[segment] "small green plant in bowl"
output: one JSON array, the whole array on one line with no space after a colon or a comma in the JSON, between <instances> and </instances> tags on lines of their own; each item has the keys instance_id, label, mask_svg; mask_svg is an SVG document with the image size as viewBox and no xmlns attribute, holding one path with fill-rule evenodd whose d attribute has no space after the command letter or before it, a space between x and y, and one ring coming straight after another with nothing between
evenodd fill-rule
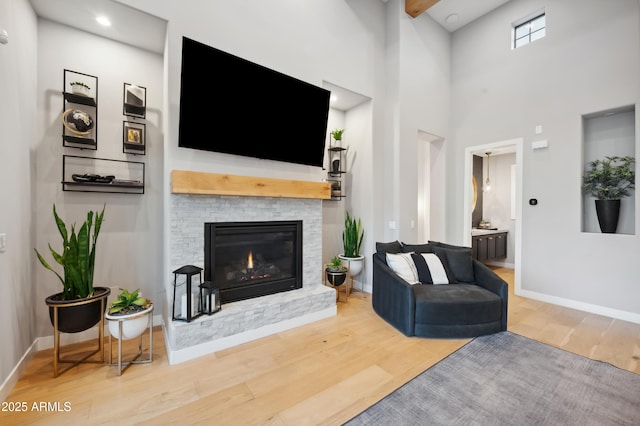
<instances>
[{"instance_id":1,"label":"small green plant in bowl","mask_svg":"<svg viewBox=\"0 0 640 426\"><path fill-rule=\"evenodd\" d=\"M326 264L326 270L330 272L345 272L347 271L347 267L343 265L342 261L338 256L334 256L329 263Z\"/></svg>"},{"instance_id":2,"label":"small green plant in bowl","mask_svg":"<svg viewBox=\"0 0 640 426\"><path fill-rule=\"evenodd\" d=\"M109 310L109 315L126 315L145 310L151 306L151 301L139 295L140 289L136 289L135 291L131 292L126 289L120 288L121 292L111 304Z\"/></svg>"}]
</instances>

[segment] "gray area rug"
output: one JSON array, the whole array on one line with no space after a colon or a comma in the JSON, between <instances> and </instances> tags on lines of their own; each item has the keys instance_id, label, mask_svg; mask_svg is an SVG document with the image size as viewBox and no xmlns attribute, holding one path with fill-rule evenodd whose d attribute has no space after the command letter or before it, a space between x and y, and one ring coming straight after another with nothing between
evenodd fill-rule
<instances>
[{"instance_id":1,"label":"gray area rug","mask_svg":"<svg viewBox=\"0 0 640 426\"><path fill-rule=\"evenodd\" d=\"M502 332L493 335L478 337L346 423L348 425L520 425L640 425L640 376L607 363L596 361L508 332Z\"/></svg>"}]
</instances>

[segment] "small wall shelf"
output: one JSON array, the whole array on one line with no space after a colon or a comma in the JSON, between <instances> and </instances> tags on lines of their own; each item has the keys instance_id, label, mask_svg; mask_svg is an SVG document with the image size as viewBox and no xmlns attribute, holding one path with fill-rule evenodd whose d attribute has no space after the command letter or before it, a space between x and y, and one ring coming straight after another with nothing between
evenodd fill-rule
<instances>
[{"instance_id":1,"label":"small wall shelf","mask_svg":"<svg viewBox=\"0 0 640 426\"><path fill-rule=\"evenodd\" d=\"M98 88L98 77L75 71L65 69L63 73L63 106L61 118L62 122L62 146L83 149L97 150L97 142L98 110L97 104Z\"/></svg>"},{"instance_id":2,"label":"small wall shelf","mask_svg":"<svg viewBox=\"0 0 640 426\"><path fill-rule=\"evenodd\" d=\"M63 155L63 172L62 183L63 191L119 193L144 194L145 180L145 163L128 161L79 156Z\"/></svg>"},{"instance_id":3,"label":"small wall shelf","mask_svg":"<svg viewBox=\"0 0 640 426\"><path fill-rule=\"evenodd\" d=\"M608 156L618 156L622 157L629 156L636 158L636 105L630 105L582 115L582 131L583 139L582 144L584 169L581 176L581 180L588 169L591 161L603 159ZM636 211L636 193L633 189L630 196L621 199L620 214L617 229L615 233L620 234L635 235ZM588 233L603 233L600 229L595 206L595 198L590 194L582 193L582 204L581 231Z\"/></svg>"},{"instance_id":4,"label":"small wall shelf","mask_svg":"<svg viewBox=\"0 0 640 426\"><path fill-rule=\"evenodd\" d=\"M133 85L129 83L124 83L123 104L123 114L128 116L145 119L146 117L146 89L145 87Z\"/></svg>"},{"instance_id":5,"label":"small wall shelf","mask_svg":"<svg viewBox=\"0 0 640 426\"><path fill-rule=\"evenodd\" d=\"M328 181L331 185L331 200L339 200L345 197L342 184L342 177L346 172L346 160L347 148L338 145L339 141L337 141L330 136L330 144L328 150L328 171L327 173L329 177Z\"/></svg>"}]
</instances>

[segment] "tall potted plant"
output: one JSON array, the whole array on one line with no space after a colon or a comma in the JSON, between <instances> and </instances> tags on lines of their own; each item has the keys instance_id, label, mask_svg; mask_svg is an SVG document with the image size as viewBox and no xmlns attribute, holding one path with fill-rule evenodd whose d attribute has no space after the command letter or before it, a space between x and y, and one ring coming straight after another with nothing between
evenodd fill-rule
<instances>
[{"instance_id":1,"label":"tall potted plant","mask_svg":"<svg viewBox=\"0 0 640 426\"><path fill-rule=\"evenodd\" d=\"M630 195L630 191L635 188L635 172L633 166L636 158L629 156L622 157L616 156L608 156L603 159L591 161L588 168L583 177L583 191L595 197L595 206L600 228L603 233L616 233L620 209L621 199Z\"/></svg>"},{"instance_id":2,"label":"tall potted plant","mask_svg":"<svg viewBox=\"0 0 640 426\"><path fill-rule=\"evenodd\" d=\"M58 215L54 203L53 212L57 228L62 238L62 252L55 251L49 243L49 250L55 262L62 266L64 277L54 270L39 252L34 249L38 259L43 266L54 273L60 281L63 287L63 291L52 295L46 298L52 324L56 326L54 317L57 310L57 332L75 333L89 329L101 320L106 308L106 299L110 293L110 287L93 287L95 259L96 255L96 244L104 216L105 206L101 212L89 211L85 220L76 233L75 224L68 229L65 223Z\"/></svg>"},{"instance_id":3,"label":"tall potted plant","mask_svg":"<svg viewBox=\"0 0 640 426\"><path fill-rule=\"evenodd\" d=\"M342 234L343 246L343 253L339 255L348 268L349 272L352 276L359 274L363 268L364 258L361 254L360 251L364 235L364 231L362 227L361 220L351 216L347 210L345 218L345 226Z\"/></svg>"}]
</instances>

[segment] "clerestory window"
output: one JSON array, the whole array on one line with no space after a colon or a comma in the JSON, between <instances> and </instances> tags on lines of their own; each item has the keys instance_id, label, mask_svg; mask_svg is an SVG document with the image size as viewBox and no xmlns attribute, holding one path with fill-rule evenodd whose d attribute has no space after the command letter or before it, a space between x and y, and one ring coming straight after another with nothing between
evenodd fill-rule
<instances>
[{"instance_id":1,"label":"clerestory window","mask_svg":"<svg viewBox=\"0 0 640 426\"><path fill-rule=\"evenodd\" d=\"M545 14L544 12L540 14L536 14L533 18L514 24L513 31L513 42L512 47L515 48L521 47L541 38L545 36L546 30L546 21Z\"/></svg>"}]
</instances>

